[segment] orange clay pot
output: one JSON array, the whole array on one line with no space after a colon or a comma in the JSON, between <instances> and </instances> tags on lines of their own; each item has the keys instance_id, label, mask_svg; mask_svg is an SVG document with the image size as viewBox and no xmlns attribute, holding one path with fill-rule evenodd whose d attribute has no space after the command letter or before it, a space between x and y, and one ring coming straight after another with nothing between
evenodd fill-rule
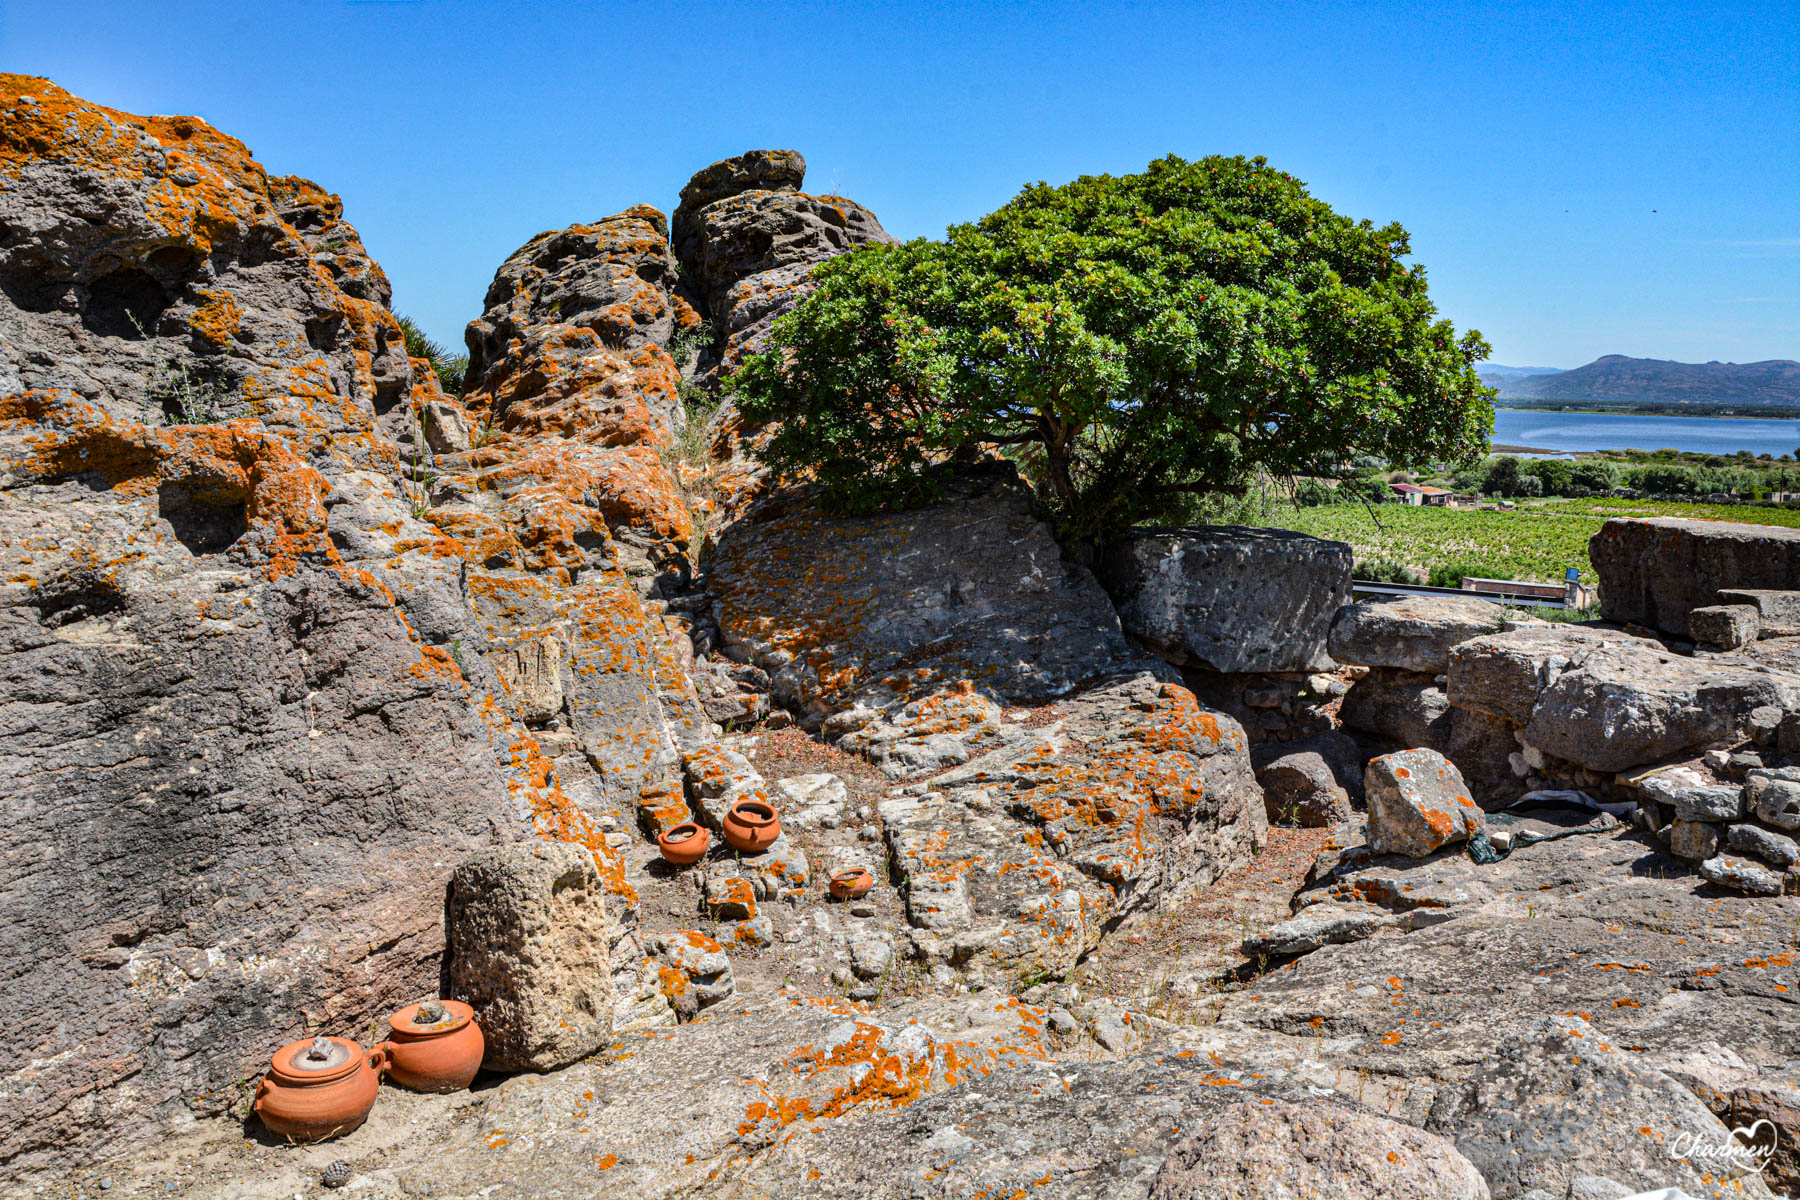
<instances>
[{"instance_id":1,"label":"orange clay pot","mask_svg":"<svg viewBox=\"0 0 1800 1200\"><path fill-rule=\"evenodd\" d=\"M743 799L735 803L722 821L722 833L729 845L740 852L751 853L765 850L776 841L781 831L778 814L774 806L763 800Z\"/></svg>"},{"instance_id":2,"label":"orange clay pot","mask_svg":"<svg viewBox=\"0 0 1800 1200\"><path fill-rule=\"evenodd\" d=\"M675 826L657 838L657 843L663 859L675 865L686 866L698 862L706 853L710 845L710 833L695 823L689 822Z\"/></svg>"},{"instance_id":3,"label":"orange clay pot","mask_svg":"<svg viewBox=\"0 0 1800 1200\"><path fill-rule=\"evenodd\" d=\"M831 896L841 901L848 901L860 898L868 893L874 887L876 880L872 873L865 868L857 867L834 872L829 878L829 891Z\"/></svg>"},{"instance_id":4,"label":"orange clay pot","mask_svg":"<svg viewBox=\"0 0 1800 1200\"><path fill-rule=\"evenodd\" d=\"M389 1056L388 1075L391 1080L411 1090L426 1092L451 1092L467 1088L482 1064L486 1043L469 1004L448 1000L411 1005L396 1012L390 1017L391 1035L386 1044Z\"/></svg>"},{"instance_id":5,"label":"orange clay pot","mask_svg":"<svg viewBox=\"0 0 1800 1200\"><path fill-rule=\"evenodd\" d=\"M317 1142L346 1133L362 1125L372 1108L379 1090L379 1073L387 1065L387 1049L380 1045L366 1052L355 1041L334 1037L320 1037L287 1043L273 1056L270 1070L259 1086L252 1108L269 1132L299 1142Z\"/></svg>"}]
</instances>

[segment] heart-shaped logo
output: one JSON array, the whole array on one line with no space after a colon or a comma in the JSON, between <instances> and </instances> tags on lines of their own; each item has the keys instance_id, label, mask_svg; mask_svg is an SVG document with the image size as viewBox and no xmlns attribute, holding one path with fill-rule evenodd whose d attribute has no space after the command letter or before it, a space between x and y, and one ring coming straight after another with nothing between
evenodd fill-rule
<instances>
[{"instance_id":1,"label":"heart-shaped logo","mask_svg":"<svg viewBox=\"0 0 1800 1200\"><path fill-rule=\"evenodd\" d=\"M1755 1169L1759 1174L1767 1165L1777 1148L1779 1139L1777 1126L1770 1119L1762 1118L1747 1126L1736 1127L1732 1131L1732 1137L1746 1150L1755 1161Z\"/></svg>"}]
</instances>

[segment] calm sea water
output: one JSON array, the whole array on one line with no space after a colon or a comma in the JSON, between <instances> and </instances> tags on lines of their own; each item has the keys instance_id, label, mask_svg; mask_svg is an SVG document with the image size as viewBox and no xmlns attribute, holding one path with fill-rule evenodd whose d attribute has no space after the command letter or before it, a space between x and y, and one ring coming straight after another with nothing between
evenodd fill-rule
<instances>
[{"instance_id":1,"label":"calm sea water","mask_svg":"<svg viewBox=\"0 0 1800 1200\"><path fill-rule=\"evenodd\" d=\"M1574 451L1669 448L1700 453L1731 454L1741 450L1778 456L1800 450L1800 420L1783 420L1542 412L1496 409L1493 442L1570 452Z\"/></svg>"}]
</instances>

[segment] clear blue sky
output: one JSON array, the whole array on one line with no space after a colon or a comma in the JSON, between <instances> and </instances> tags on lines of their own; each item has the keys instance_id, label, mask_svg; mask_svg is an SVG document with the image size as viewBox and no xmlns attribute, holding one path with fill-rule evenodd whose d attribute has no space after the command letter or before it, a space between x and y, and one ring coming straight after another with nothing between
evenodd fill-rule
<instances>
[{"instance_id":1,"label":"clear blue sky","mask_svg":"<svg viewBox=\"0 0 1800 1200\"><path fill-rule=\"evenodd\" d=\"M1133 170L1161 154L1262 153L1344 213L1405 224L1443 312L1489 336L1497 362L1570 367L1607 352L1694 361L1800 358L1800 3L1678 4L1241 3L1184 5L661 3L536 4L434 0L203 3L0 0L0 67L48 76L79 95L129 112L194 113L247 142L272 172L305 174L334 191L395 283L395 303L440 339L458 344L498 263L532 234L648 201L667 211L695 169L751 147L797 147L809 160L808 190L840 192L866 204L899 237L931 236L1004 203L1024 182Z\"/></svg>"}]
</instances>

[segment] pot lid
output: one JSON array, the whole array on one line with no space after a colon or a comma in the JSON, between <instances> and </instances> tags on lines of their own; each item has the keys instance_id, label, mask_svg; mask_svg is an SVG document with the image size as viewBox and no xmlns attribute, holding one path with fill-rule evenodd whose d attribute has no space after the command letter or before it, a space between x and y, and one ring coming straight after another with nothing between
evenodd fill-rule
<instances>
[{"instance_id":1,"label":"pot lid","mask_svg":"<svg viewBox=\"0 0 1800 1200\"><path fill-rule=\"evenodd\" d=\"M473 1010L467 1003L451 1000L433 1000L407 1006L391 1015L390 1024L395 1032L428 1035L449 1033L464 1027L472 1020Z\"/></svg>"},{"instance_id":2,"label":"pot lid","mask_svg":"<svg viewBox=\"0 0 1800 1200\"><path fill-rule=\"evenodd\" d=\"M347 1075L362 1066L362 1049L357 1043L343 1038L320 1036L309 1040L304 1039L284 1045L272 1058L271 1073L286 1083L322 1083Z\"/></svg>"}]
</instances>

